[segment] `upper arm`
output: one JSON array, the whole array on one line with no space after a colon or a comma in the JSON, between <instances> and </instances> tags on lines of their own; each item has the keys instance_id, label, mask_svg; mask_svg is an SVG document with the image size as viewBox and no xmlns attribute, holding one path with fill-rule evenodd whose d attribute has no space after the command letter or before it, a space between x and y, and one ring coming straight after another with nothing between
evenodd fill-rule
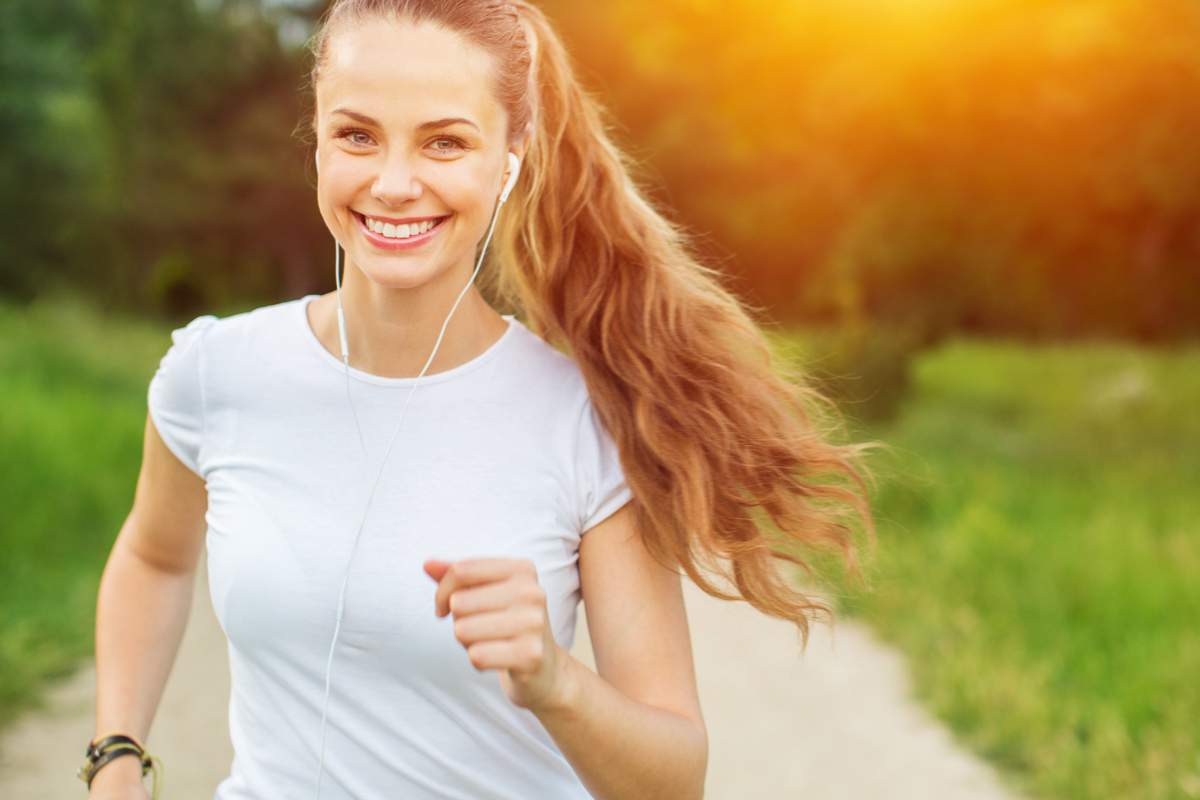
<instances>
[{"instance_id":1,"label":"upper arm","mask_svg":"<svg viewBox=\"0 0 1200 800\"><path fill-rule=\"evenodd\" d=\"M194 571L198 564L204 541L207 492L204 480L186 466L166 446L148 414L145 427L142 464L138 478L132 510L118 537L118 545L127 548L148 563L170 572L183 573Z\"/></svg>"},{"instance_id":2,"label":"upper arm","mask_svg":"<svg viewBox=\"0 0 1200 800\"><path fill-rule=\"evenodd\" d=\"M594 658L599 674L631 698L676 713L693 721L703 733L705 729L696 684L690 637L679 573L662 568L648 553L634 524L633 506L629 503L587 532L581 539L579 554L580 582Z\"/></svg>"},{"instance_id":3,"label":"upper arm","mask_svg":"<svg viewBox=\"0 0 1200 800\"><path fill-rule=\"evenodd\" d=\"M171 345L162 358L149 383L142 463L131 513L120 533L117 544L151 564L169 572L190 572L195 570L202 550L207 506L207 490L204 477L206 410L204 333L218 321L215 315L201 315L171 333Z\"/></svg>"}]
</instances>

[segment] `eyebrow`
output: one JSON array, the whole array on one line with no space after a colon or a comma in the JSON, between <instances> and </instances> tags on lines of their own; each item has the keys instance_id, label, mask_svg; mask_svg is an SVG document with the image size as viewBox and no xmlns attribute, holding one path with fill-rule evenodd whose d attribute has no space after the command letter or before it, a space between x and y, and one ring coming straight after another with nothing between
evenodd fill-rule
<instances>
[{"instance_id":1,"label":"eyebrow","mask_svg":"<svg viewBox=\"0 0 1200 800\"><path fill-rule=\"evenodd\" d=\"M479 130L479 126L469 119L458 117L450 117L424 122L417 126L418 130L436 129L462 123L472 126ZM369 116L344 108L336 108L330 114L342 114L369 125L381 127L379 122Z\"/></svg>"}]
</instances>

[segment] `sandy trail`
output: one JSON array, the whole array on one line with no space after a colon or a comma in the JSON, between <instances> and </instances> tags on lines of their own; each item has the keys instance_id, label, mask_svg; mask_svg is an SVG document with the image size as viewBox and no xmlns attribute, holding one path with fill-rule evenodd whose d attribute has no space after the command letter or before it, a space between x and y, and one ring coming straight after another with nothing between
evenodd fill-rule
<instances>
[{"instance_id":1,"label":"sandy trail","mask_svg":"<svg viewBox=\"0 0 1200 800\"><path fill-rule=\"evenodd\" d=\"M760 614L745 603L731 603L710 598L684 578L685 593L703 709L710 737L707 800L810 798L821 800L909 799L1016 800L990 768L958 747L943 727L912 702L903 660L858 623L843 619L832 632L827 625L815 626L806 656L801 657L794 627ZM227 732L228 671L224 635L214 617L207 590L206 562L202 561L189 625L148 741L148 749L163 760L163 793L166 800L210 798L233 759ZM26 716L0 737L0 797L16 800L77 800L87 795L84 785L74 775L93 730L95 671L91 663L48 693L46 711ZM572 653L594 670L583 607Z\"/></svg>"}]
</instances>

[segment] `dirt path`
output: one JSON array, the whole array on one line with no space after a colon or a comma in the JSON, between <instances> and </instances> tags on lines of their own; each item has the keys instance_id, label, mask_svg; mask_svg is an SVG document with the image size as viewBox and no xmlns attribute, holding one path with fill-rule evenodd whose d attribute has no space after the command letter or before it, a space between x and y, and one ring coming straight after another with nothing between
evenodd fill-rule
<instances>
[{"instance_id":1,"label":"dirt path","mask_svg":"<svg viewBox=\"0 0 1200 800\"><path fill-rule=\"evenodd\" d=\"M941 800L1014 800L989 768L957 747L943 727L910 701L903 661L859 624L843 619L832 634L827 625L816 626L806 656L800 658L793 627L763 616L744 603L730 603L710 598L685 579L685 592L703 708L711 739L706 800L781 798L832 800ZM147 744L163 761L165 800L208 799L227 772L232 756L226 730L229 683L224 636L212 614L203 563L197 579L191 621ZM90 665L49 693L47 712L28 716L0 737L0 797L39 800L80 800L86 789L74 775L94 723L95 671ZM583 609L572 653L594 669Z\"/></svg>"}]
</instances>

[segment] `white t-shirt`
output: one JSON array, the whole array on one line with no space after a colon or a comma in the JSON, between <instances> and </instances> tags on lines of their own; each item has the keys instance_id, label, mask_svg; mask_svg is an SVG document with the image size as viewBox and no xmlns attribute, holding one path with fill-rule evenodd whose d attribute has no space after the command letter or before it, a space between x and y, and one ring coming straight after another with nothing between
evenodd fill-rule
<instances>
[{"instance_id":1,"label":"white t-shirt","mask_svg":"<svg viewBox=\"0 0 1200 800\"><path fill-rule=\"evenodd\" d=\"M343 618L333 659L321 794L326 799L577 800L591 797L536 716L507 699L495 669L476 670L453 630L454 616L434 617L435 582L421 569L424 560L490 557L531 559L535 563L555 638L567 650L573 645L579 593L579 537L631 499L614 443L596 416L578 366L508 314L508 331L484 353L452 369L420 377L370 507L345 590ZM371 485L415 378L386 378L350 368L350 389L369 456L366 466L347 399L343 363L319 342L306 319L308 296L224 317L203 315L171 333L173 342L148 386L148 411L167 446L207 483L207 567L213 608L227 637L232 686L228 712L235 759L214 800L304 800L315 797L325 672L343 574Z\"/></svg>"}]
</instances>

